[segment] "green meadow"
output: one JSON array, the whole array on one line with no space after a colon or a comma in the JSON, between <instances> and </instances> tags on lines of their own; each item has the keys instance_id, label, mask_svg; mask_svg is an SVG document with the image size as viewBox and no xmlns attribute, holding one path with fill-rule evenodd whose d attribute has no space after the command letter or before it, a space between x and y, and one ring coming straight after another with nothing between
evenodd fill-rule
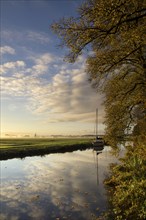
<instances>
[{"instance_id":1,"label":"green meadow","mask_svg":"<svg viewBox=\"0 0 146 220\"><path fill-rule=\"evenodd\" d=\"M3 139L5 138L1 139L0 148L0 159L8 159L18 157L32 156L39 155L43 155L48 153L67 152L79 149L83 149L90 148L92 139L90 138L22 138L24 139L19 138L13 139L15 138L9 139Z\"/></svg>"}]
</instances>

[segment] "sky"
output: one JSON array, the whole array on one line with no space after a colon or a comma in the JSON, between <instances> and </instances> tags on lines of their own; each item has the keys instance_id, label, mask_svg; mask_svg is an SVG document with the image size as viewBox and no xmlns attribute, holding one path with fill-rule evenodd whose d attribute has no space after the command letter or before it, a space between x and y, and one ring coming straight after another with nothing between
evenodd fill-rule
<instances>
[{"instance_id":1,"label":"sky","mask_svg":"<svg viewBox=\"0 0 146 220\"><path fill-rule=\"evenodd\" d=\"M77 16L77 9L83 0L1 0L1 46L0 50L1 66L0 70L1 102L1 136L9 137L14 136L23 136L27 135L34 136L35 133L39 136L48 135L80 135L95 134L95 111L98 107L99 134L103 134L104 130L104 109L102 105L102 98L91 86L88 80L88 76L85 70L86 62L85 55L81 55L78 59L76 63L72 64L66 63L63 59L68 52L68 48L61 48L58 46L60 42L58 36L53 33L49 26L63 17Z\"/></svg>"}]
</instances>

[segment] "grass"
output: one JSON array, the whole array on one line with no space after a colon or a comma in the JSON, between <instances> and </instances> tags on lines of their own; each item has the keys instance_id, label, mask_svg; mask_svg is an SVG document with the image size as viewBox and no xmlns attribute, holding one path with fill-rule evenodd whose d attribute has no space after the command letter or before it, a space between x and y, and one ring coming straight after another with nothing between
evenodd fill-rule
<instances>
[{"instance_id":1,"label":"grass","mask_svg":"<svg viewBox=\"0 0 146 220\"><path fill-rule=\"evenodd\" d=\"M81 149L90 148L91 146L91 138L44 138L25 138L21 139L17 138L18 139L1 139L0 150L0 159L2 160L4 159L8 159L16 157L22 157L28 156L43 155L48 153L65 152Z\"/></svg>"},{"instance_id":2,"label":"grass","mask_svg":"<svg viewBox=\"0 0 146 220\"><path fill-rule=\"evenodd\" d=\"M113 164L111 167L111 174L105 182L108 190L109 202L109 211L107 214L107 220L121 220L125 219L130 220L136 219L138 220L142 220L146 219L146 156L145 158L146 152L146 137L143 137L142 141L140 140L136 141L133 146L127 146L127 152L124 157L120 159L121 163L119 164Z\"/></svg>"}]
</instances>

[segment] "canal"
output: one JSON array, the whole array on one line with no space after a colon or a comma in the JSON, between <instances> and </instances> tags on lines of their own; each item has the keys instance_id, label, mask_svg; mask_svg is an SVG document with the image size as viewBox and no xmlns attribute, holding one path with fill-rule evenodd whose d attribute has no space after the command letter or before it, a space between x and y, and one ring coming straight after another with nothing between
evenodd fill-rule
<instances>
[{"instance_id":1,"label":"canal","mask_svg":"<svg viewBox=\"0 0 146 220\"><path fill-rule=\"evenodd\" d=\"M43 157L39 156L29 157L22 159L12 159L0 162L1 168L1 176L0 207L1 211L0 218L2 220L61 220L65 219L74 220L93 220L102 215L102 214L107 208L107 202L106 191L103 182L109 173L109 164L118 161L115 157L111 155L109 147L105 147L102 153L98 154L91 149L82 151L78 150L70 153L50 154Z\"/></svg>"}]
</instances>

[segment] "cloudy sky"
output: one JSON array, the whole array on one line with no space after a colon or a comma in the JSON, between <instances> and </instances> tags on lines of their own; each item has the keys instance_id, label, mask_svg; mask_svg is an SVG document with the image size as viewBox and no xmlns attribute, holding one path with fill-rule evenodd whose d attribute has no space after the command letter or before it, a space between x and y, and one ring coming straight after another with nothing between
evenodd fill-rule
<instances>
[{"instance_id":1,"label":"cloudy sky","mask_svg":"<svg viewBox=\"0 0 146 220\"><path fill-rule=\"evenodd\" d=\"M95 109L99 108L99 133L103 133L103 108L101 105L102 99L94 90L89 83L87 74L85 72L85 57L82 55L75 64L70 64L63 61L63 57L67 52L67 48L58 48L59 40L57 36L51 31L50 26L53 22L58 20L63 17L76 16L76 9L83 0L5 0L0 0L1 8L1 70L0 68L1 76L1 135L9 134L14 135L14 134L21 135L29 134L48 135L57 134L66 135L74 135L93 134L95 129Z\"/></svg>"}]
</instances>

